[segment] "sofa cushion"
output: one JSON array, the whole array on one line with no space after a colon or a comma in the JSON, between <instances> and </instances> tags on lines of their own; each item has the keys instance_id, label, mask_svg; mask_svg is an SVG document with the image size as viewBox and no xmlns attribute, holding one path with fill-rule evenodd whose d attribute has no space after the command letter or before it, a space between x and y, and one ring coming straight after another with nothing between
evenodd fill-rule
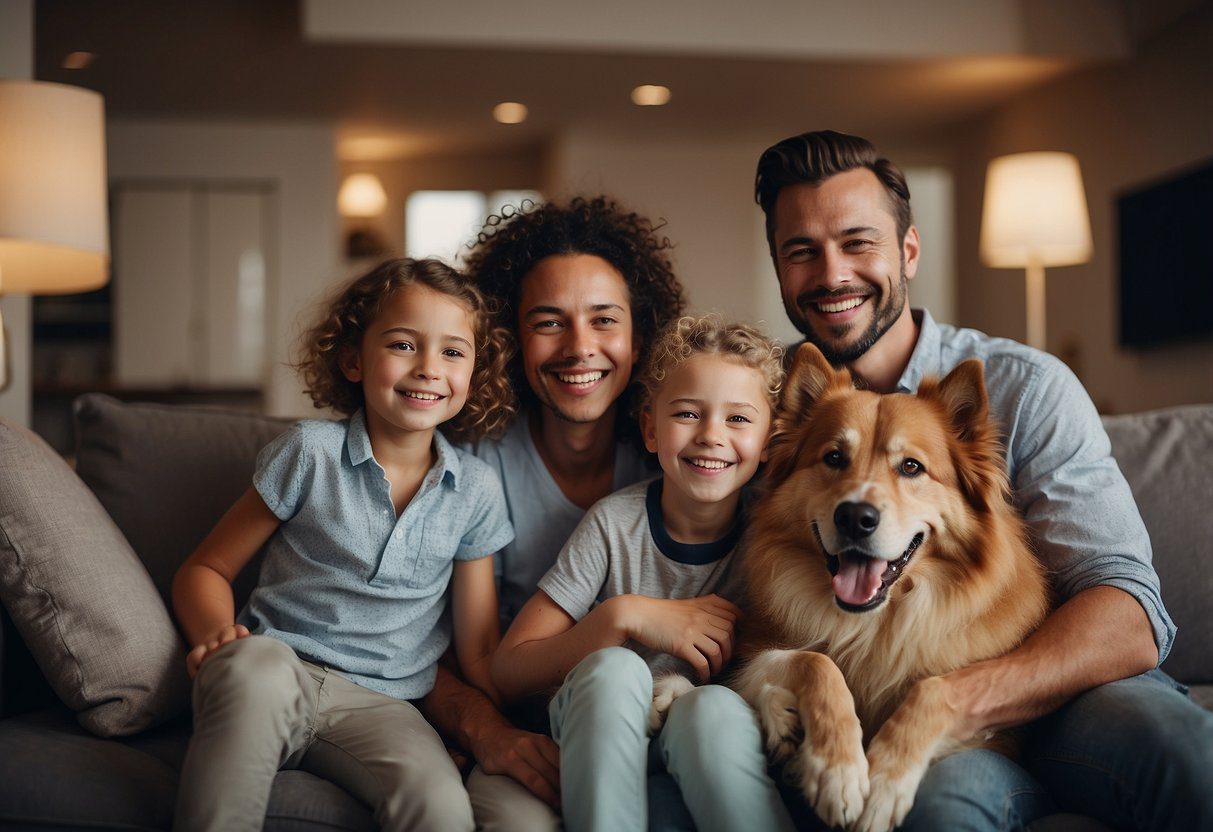
<instances>
[{"instance_id":1,"label":"sofa cushion","mask_svg":"<svg viewBox=\"0 0 1213 832\"><path fill-rule=\"evenodd\" d=\"M77 713L82 725L101 736L130 734L154 725L181 710L187 701L183 646L145 569L96 499L56 452L30 431L0 419L0 590L0 599L37 664L59 698Z\"/></svg>"},{"instance_id":2,"label":"sofa cushion","mask_svg":"<svg viewBox=\"0 0 1213 832\"><path fill-rule=\"evenodd\" d=\"M293 421L206 407L127 403L99 394L87 394L76 399L77 473L96 495L138 555L168 606L171 581L178 567L209 532L224 513L251 484L257 453ZM243 571L235 586L238 610L256 581L258 561Z\"/></svg>"},{"instance_id":3,"label":"sofa cushion","mask_svg":"<svg viewBox=\"0 0 1213 832\"><path fill-rule=\"evenodd\" d=\"M178 774L188 741L188 720L182 719L125 740L101 740L82 731L61 707L0 721L0 829L78 829L161 830L170 828L175 804ZM336 785L303 771L280 771L274 780L264 828L268 832L295 830L363 830L371 832L376 828L369 808Z\"/></svg>"},{"instance_id":4,"label":"sofa cushion","mask_svg":"<svg viewBox=\"0 0 1213 832\"><path fill-rule=\"evenodd\" d=\"M1150 535L1156 571L1159 575L1164 603L1179 629L1164 670L1185 684L1213 682L1213 615L1208 614L1213 593L1213 512L1209 499L1213 486L1213 406L1178 407L1138 414L1104 417L1104 424L1112 443L1113 454L1126 477Z\"/></svg>"}]
</instances>

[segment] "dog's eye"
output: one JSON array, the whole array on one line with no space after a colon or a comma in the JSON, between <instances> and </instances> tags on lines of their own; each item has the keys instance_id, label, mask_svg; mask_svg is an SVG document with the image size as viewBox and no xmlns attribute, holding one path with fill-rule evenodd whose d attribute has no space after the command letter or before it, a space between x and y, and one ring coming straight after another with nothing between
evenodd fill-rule
<instances>
[{"instance_id":1,"label":"dog's eye","mask_svg":"<svg viewBox=\"0 0 1213 832\"><path fill-rule=\"evenodd\" d=\"M924 469L921 463L916 460L911 458L907 458L902 461L899 467L900 472L903 476L910 477L917 477Z\"/></svg>"},{"instance_id":2,"label":"dog's eye","mask_svg":"<svg viewBox=\"0 0 1213 832\"><path fill-rule=\"evenodd\" d=\"M827 452L823 458L825 465L832 468L842 468L846 466L847 462L846 458L841 451L835 449Z\"/></svg>"}]
</instances>

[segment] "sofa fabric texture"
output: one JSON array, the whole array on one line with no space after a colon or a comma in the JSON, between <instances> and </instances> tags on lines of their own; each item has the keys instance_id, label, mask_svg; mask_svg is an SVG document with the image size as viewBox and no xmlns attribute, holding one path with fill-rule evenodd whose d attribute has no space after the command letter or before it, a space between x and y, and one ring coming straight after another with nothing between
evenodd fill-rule
<instances>
[{"instance_id":1,"label":"sofa fabric texture","mask_svg":"<svg viewBox=\"0 0 1213 832\"><path fill-rule=\"evenodd\" d=\"M77 473L73 473L44 443L28 432L0 421L0 625L0 829L167 829L171 823L178 773L190 732L182 642L169 617L167 599L173 572L250 482L257 452L291 422L205 408L121 403L106 396L88 395L77 401ZM1164 669L1191 687L1194 700L1213 708L1213 578L1203 566L1213 546L1213 514L1207 504L1213 484L1213 404L1105 418L1113 451L1133 490L1149 532L1167 606L1180 630ZM370 810L339 787L303 771L283 771L276 777L265 825L266 830L374 830ZM29 691L43 684L44 674L60 700L31 710ZM1033 825L1033 831L1076 828L1084 819L1058 815ZM238 606L257 578L254 564L236 586ZM109 707L115 716L104 727L84 715ZM96 734L133 734L106 739Z\"/></svg>"}]
</instances>

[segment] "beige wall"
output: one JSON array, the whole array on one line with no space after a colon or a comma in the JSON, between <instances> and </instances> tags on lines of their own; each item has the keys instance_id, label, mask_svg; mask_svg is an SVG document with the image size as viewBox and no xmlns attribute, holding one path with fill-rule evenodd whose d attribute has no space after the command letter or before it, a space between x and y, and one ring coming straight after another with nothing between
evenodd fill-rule
<instances>
[{"instance_id":1,"label":"beige wall","mask_svg":"<svg viewBox=\"0 0 1213 832\"><path fill-rule=\"evenodd\" d=\"M977 122L958 138L957 197L960 319L963 324L1017 339L1025 337L1023 272L982 268L976 253L985 167L989 159L1007 153L1036 150L1060 150L1076 153L1082 166L1092 224L1094 255L1090 263L1047 271L1048 349L1072 362L1100 409L1111 412L1129 412L1184 403L1213 401L1213 345L1207 341L1132 351L1118 347L1117 243L1115 200L1119 193L1213 156L1213 6L1206 4L1152 37L1132 60L1087 70L1018 98Z\"/></svg>"},{"instance_id":2,"label":"beige wall","mask_svg":"<svg viewBox=\"0 0 1213 832\"><path fill-rule=\"evenodd\" d=\"M337 181L334 130L330 125L111 120L108 131L109 173L111 180L138 178L219 179L243 178L272 180L277 186L279 228L275 232L278 242L271 271L278 279L268 290L269 329L267 339L270 364L266 369L266 409L273 415L313 415L310 402L302 395L300 382L287 364L297 334L300 318L309 313L317 299L342 275L338 254L339 228L336 206Z\"/></svg>"}]
</instances>

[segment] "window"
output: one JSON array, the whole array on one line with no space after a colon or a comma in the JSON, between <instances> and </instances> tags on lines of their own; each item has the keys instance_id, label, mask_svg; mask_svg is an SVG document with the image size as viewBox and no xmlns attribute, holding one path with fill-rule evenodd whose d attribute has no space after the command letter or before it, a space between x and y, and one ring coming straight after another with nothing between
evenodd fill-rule
<instances>
[{"instance_id":1,"label":"window","mask_svg":"<svg viewBox=\"0 0 1213 832\"><path fill-rule=\"evenodd\" d=\"M450 191L415 191L407 198L405 208L405 254L412 258L435 257L458 267L464 263L469 252L468 245L475 240L486 218L491 214L498 214L509 205L517 209L526 199L539 204L543 197L535 190L507 190L488 193L466 190Z\"/></svg>"}]
</instances>

